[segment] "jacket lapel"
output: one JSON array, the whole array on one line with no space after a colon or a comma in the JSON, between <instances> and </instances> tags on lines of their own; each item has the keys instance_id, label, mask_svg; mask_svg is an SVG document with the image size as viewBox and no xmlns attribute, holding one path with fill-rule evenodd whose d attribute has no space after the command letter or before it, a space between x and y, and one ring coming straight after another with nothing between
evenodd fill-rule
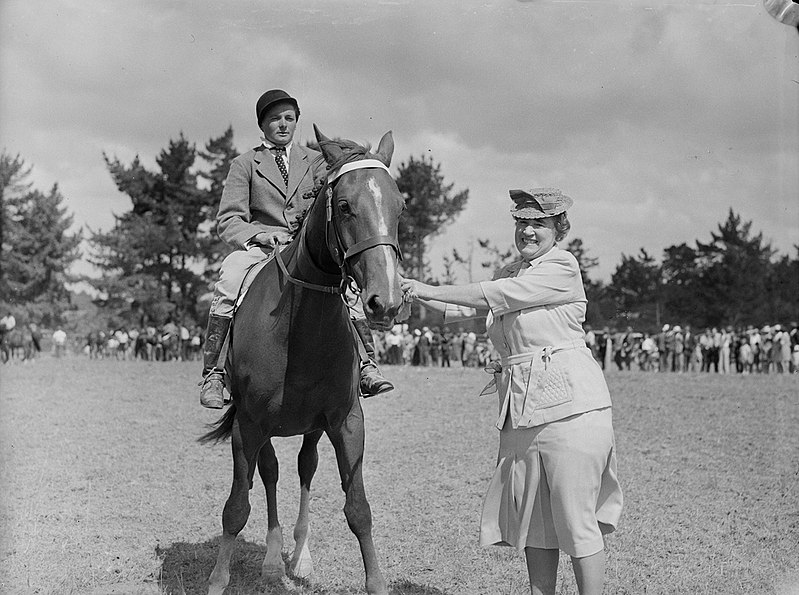
<instances>
[{"instance_id":1,"label":"jacket lapel","mask_svg":"<svg viewBox=\"0 0 799 595\"><path fill-rule=\"evenodd\" d=\"M309 159L306 151L296 143L291 150L289 160L289 175L287 192L286 196L291 198L296 192L300 183L310 167Z\"/></svg>"},{"instance_id":2,"label":"jacket lapel","mask_svg":"<svg viewBox=\"0 0 799 595\"><path fill-rule=\"evenodd\" d=\"M261 146L261 148L255 152L254 160L256 163L256 171L263 177L270 182L281 195L286 196L286 190L282 176L278 168L273 155L266 147ZM291 182L291 173L289 182Z\"/></svg>"}]
</instances>

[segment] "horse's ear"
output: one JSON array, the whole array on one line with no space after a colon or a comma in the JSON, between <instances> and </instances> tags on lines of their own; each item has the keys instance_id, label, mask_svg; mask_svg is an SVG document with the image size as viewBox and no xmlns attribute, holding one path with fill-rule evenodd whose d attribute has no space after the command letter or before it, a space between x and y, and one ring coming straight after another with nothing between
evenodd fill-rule
<instances>
[{"instance_id":1,"label":"horse's ear","mask_svg":"<svg viewBox=\"0 0 799 595\"><path fill-rule=\"evenodd\" d=\"M313 125L315 135L321 151L327 163L330 164L334 163L342 156L343 152L339 145L332 141L322 133L314 123Z\"/></svg>"},{"instance_id":2,"label":"horse's ear","mask_svg":"<svg viewBox=\"0 0 799 595\"><path fill-rule=\"evenodd\" d=\"M378 149L375 155L388 167L390 164L394 149L394 144L392 131L388 131L381 139L379 143Z\"/></svg>"}]
</instances>

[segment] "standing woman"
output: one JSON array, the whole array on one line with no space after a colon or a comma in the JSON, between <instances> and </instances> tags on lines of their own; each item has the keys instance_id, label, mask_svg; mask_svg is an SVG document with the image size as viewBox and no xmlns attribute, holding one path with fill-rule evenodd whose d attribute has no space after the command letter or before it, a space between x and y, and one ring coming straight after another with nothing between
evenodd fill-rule
<instances>
[{"instance_id":1,"label":"standing woman","mask_svg":"<svg viewBox=\"0 0 799 595\"><path fill-rule=\"evenodd\" d=\"M526 190L510 190L515 224L514 240L521 258L503 268L492 281L462 285L431 286L412 279L402 281L406 297L444 314L448 320L487 312L487 331L502 360L495 363L494 383L498 389L499 415L495 425L500 431L498 462L482 506L480 545L503 545L524 549L532 595L555 594L560 549L571 556L580 595L600 595L604 581L604 534L614 531L622 511L622 495L616 474L615 440L612 425L610 395L602 372L585 343L583 326L587 302L578 263L573 255L557 246L571 228L566 212L574 202L555 188Z\"/></svg>"}]
</instances>

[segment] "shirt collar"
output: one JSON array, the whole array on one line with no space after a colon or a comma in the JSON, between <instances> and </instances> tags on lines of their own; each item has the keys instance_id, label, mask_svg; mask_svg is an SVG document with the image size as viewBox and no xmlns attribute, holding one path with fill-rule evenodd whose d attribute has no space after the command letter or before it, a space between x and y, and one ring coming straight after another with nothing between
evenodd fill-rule
<instances>
[{"instance_id":1,"label":"shirt collar","mask_svg":"<svg viewBox=\"0 0 799 595\"><path fill-rule=\"evenodd\" d=\"M531 261L527 261L523 260L521 261L520 270L521 271L525 270L536 265L547 255L557 248L556 242L548 251L535 258Z\"/></svg>"},{"instance_id":2,"label":"shirt collar","mask_svg":"<svg viewBox=\"0 0 799 595\"><path fill-rule=\"evenodd\" d=\"M265 137L261 136L261 146L267 149L273 149L276 145L267 141ZM293 145L293 141L285 146L286 152L286 158L288 159L291 149Z\"/></svg>"}]
</instances>

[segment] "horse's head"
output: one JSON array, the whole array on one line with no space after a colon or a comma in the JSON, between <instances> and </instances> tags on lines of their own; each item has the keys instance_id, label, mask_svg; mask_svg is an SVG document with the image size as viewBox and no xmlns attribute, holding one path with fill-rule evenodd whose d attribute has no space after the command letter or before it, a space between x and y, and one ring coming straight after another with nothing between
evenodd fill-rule
<instances>
[{"instance_id":1,"label":"horse's head","mask_svg":"<svg viewBox=\"0 0 799 595\"><path fill-rule=\"evenodd\" d=\"M314 126L318 143L329 168L329 215L334 233L330 234L329 247L341 264L344 273L354 279L361 291L361 298L366 316L372 326L385 329L391 326L402 303L402 296L398 273L398 261L401 257L398 242L398 222L405 202L388 168L394 148L391 132L384 134L375 153L350 141L334 141L326 137Z\"/></svg>"}]
</instances>

